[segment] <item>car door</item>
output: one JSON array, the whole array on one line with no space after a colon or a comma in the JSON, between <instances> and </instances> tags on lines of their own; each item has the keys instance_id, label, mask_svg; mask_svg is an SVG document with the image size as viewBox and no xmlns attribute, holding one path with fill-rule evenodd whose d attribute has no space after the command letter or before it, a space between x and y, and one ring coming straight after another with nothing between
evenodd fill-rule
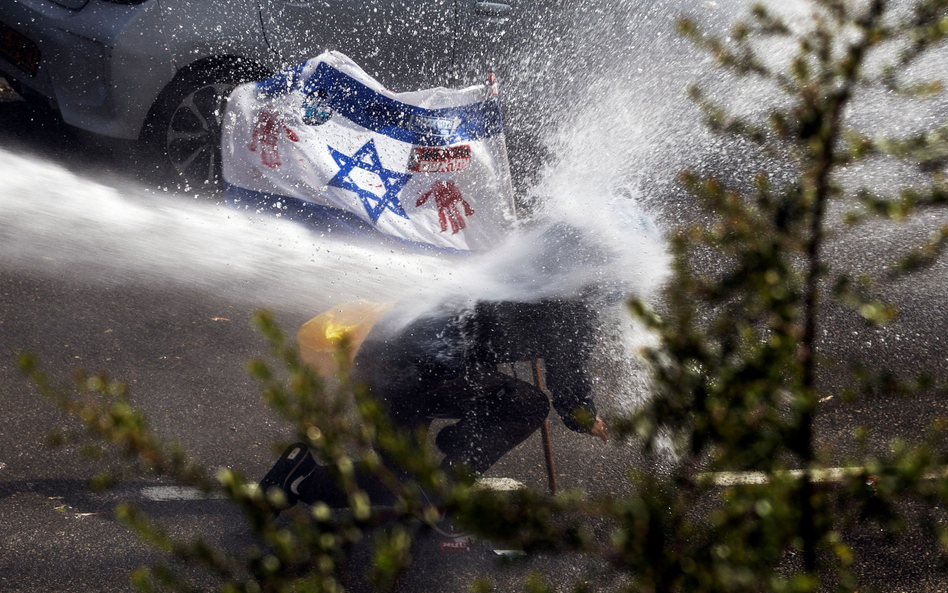
<instances>
[{"instance_id":1,"label":"car door","mask_svg":"<svg viewBox=\"0 0 948 593\"><path fill-rule=\"evenodd\" d=\"M288 66L314 57L328 49L339 51L350 57L367 72L392 90L401 91L448 84L452 81L454 47L457 22L455 0L259 0L265 30L269 44Z\"/></svg>"},{"instance_id":2,"label":"car door","mask_svg":"<svg viewBox=\"0 0 948 593\"><path fill-rule=\"evenodd\" d=\"M474 82L473 77L482 79L487 72L495 71L504 53L502 49L509 38L514 10L513 0L458 0L459 30L459 39L455 55L457 73L466 82Z\"/></svg>"},{"instance_id":3,"label":"car door","mask_svg":"<svg viewBox=\"0 0 948 593\"><path fill-rule=\"evenodd\" d=\"M455 53L455 68L460 84L471 84L483 81L488 71L505 75L504 68L514 57L511 52L532 48L518 47L514 40L522 18L521 13L523 0L458 0L459 39Z\"/></svg>"},{"instance_id":4,"label":"car door","mask_svg":"<svg viewBox=\"0 0 948 593\"><path fill-rule=\"evenodd\" d=\"M500 77L502 89L517 81L535 74L550 76L551 72L542 72L540 66L544 65L557 50L566 27L560 18L566 0L457 0L459 31L455 55L455 68L460 84L471 84L483 81L487 72L494 72Z\"/></svg>"},{"instance_id":5,"label":"car door","mask_svg":"<svg viewBox=\"0 0 948 593\"><path fill-rule=\"evenodd\" d=\"M260 24L260 17L257 0L229 0L225 3L208 0L159 0L167 43L175 61L176 68L180 70L197 61L209 57L230 56L250 59L268 68L275 67Z\"/></svg>"}]
</instances>

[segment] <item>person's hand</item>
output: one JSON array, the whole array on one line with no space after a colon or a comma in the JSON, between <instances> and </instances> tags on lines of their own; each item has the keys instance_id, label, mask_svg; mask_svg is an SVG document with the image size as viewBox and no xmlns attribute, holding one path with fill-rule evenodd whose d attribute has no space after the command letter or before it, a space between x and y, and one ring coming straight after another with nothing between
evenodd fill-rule
<instances>
[{"instance_id":1,"label":"person's hand","mask_svg":"<svg viewBox=\"0 0 948 593\"><path fill-rule=\"evenodd\" d=\"M608 443L609 437L608 431L608 427L604 421L603 421L597 416L593 425L589 430L590 434L600 438L604 443Z\"/></svg>"}]
</instances>

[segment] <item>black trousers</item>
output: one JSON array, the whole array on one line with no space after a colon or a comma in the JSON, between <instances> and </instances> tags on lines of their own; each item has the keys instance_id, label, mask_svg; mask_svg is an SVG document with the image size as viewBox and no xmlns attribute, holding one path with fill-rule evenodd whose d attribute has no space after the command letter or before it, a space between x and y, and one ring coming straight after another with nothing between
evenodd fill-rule
<instances>
[{"instance_id":1,"label":"black trousers","mask_svg":"<svg viewBox=\"0 0 948 593\"><path fill-rule=\"evenodd\" d=\"M444 465L448 467L462 466L475 475L484 473L505 454L537 430L549 414L550 405L547 396L532 384L506 375L493 368L474 371L441 384L427 392L386 402L393 421L398 425L409 429L428 428L434 418L458 419L456 423L443 428L436 437L435 444L445 454Z\"/></svg>"},{"instance_id":2,"label":"black trousers","mask_svg":"<svg viewBox=\"0 0 948 593\"><path fill-rule=\"evenodd\" d=\"M440 418L457 419L456 423L443 427L436 437L435 444L445 455L442 465L447 469L460 467L476 475L482 474L508 452L538 429L549 414L550 404L546 395L530 383L505 375L495 368L478 370L438 384L433 388L416 393L389 394L384 402L394 423L407 430L428 429L432 420ZM347 498L337 487L324 468L319 467L301 486L301 499L310 504L320 501L332 507L347 506ZM394 495L373 476L357 474L356 478L361 489L365 490L374 504L383 505L394 503Z\"/></svg>"}]
</instances>

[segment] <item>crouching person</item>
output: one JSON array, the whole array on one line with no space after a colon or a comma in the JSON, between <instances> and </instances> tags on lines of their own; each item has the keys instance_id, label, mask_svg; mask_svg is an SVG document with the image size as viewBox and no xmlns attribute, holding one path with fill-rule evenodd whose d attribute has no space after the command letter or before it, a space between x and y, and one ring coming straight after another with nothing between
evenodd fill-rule
<instances>
[{"instance_id":1,"label":"crouching person","mask_svg":"<svg viewBox=\"0 0 948 593\"><path fill-rule=\"evenodd\" d=\"M428 429L433 419L455 419L435 436L435 445L445 455L441 465L451 474L457 469L478 477L543 424L551 404L568 428L608 440L608 426L597 416L587 365L593 343L596 318L594 310L582 299L548 299L532 303L480 301L472 305L448 306L409 320L404 310L378 308L361 318L372 322L357 324L353 341L359 346L353 362L353 378L366 383L372 394L382 402L395 425L409 430ZM333 508L347 505L347 498L303 444L291 445L260 483L262 489L281 488L290 504L323 502ZM544 359L550 398L534 385L501 372L497 365L535 358ZM373 476L356 475L357 482L376 505L392 504L396 496ZM305 325L299 336L305 350ZM324 336L326 324L324 318L319 325Z\"/></svg>"}]
</instances>

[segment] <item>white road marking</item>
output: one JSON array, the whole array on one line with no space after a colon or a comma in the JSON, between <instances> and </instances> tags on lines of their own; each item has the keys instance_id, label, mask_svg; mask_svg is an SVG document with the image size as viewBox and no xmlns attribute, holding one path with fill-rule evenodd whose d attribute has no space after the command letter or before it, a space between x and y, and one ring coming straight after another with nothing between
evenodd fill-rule
<instances>
[{"instance_id":1,"label":"white road marking","mask_svg":"<svg viewBox=\"0 0 948 593\"><path fill-rule=\"evenodd\" d=\"M223 493L206 493L197 488L177 486L158 486L142 488L141 495L144 499L155 501L189 501L226 499ZM724 487L739 485L756 485L770 483L773 474L757 471L749 472L707 472L698 474L698 481L706 481L715 486ZM859 467L837 467L811 470L809 474L811 481L817 483L831 483L840 482L847 478L864 472L867 468ZM474 487L498 491L509 491L527 487L525 485L509 478L484 478ZM923 477L927 480L948 478L948 466L927 472ZM787 477L798 479L804 476L805 470L795 469L775 473L781 477Z\"/></svg>"},{"instance_id":2,"label":"white road marking","mask_svg":"<svg viewBox=\"0 0 948 593\"><path fill-rule=\"evenodd\" d=\"M144 499L161 502L174 501L190 501L227 499L223 493L206 493L197 488L180 486L156 486L141 488L141 495ZM477 481L475 488L499 491L509 491L526 488L524 484L510 478L483 478ZM248 489L255 489L257 484L247 484Z\"/></svg>"},{"instance_id":3,"label":"white road marking","mask_svg":"<svg viewBox=\"0 0 948 593\"><path fill-rule=\"evenodd\" d=\"M222 493L206 493L197 488L177 486L158 486L156 487L146 487L141 490L141 494L143 498L154 501L184 501L205 500L222 499L226 498Z\"/></svg>"},{"instance_id":4,"label":"white road marking","mask_svg":"<svg viewBox=\"0 0 948 593\"><path fill-rule=\"evenodd\" d=\"M724 486L766 484L772 480L772 474L756 471L750 472L714 472L702 473L697 476L699 481L707 480L715 486ZM815 483L823 483L842 482L845 478L865 472L867 468L861 467L838 467L836 468L815 469L809 471L810 480ZM943 467L925 473L924 479L929 480L948 477L948 467ZM778 472L774 475L799 479L805 475L806 470L797 469Z\"/></svg>"},{"instance_id":5,"label":"white road marking","mask_svg":"<svg viewBox=\"0 0 948 593\"><path fill-rule=\"evenodd\" d=\"M473 490L489 490L498 492L511 491L526 489L526 485L512 478L500 477L488 477L478 479L473 486Z\"/></svg>"}]
</instances>

